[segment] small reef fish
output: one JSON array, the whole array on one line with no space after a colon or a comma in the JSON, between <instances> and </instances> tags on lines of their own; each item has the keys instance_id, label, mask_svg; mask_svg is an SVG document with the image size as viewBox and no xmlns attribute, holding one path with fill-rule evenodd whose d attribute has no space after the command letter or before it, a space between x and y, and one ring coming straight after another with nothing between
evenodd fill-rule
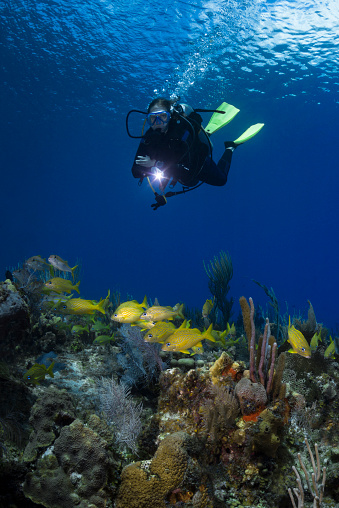
<instances>
[{"instance_id":1,"label":"small reef fish","mask_svg":"<svg viewBox=\"0 0 339 508\"><path fill-rule=\"evenodd\" d=\"M79 298L69 299L64 305L61 306L62 313L79 315L90 314L94 314L95 311L98 311L105 315L104 307L106 303L105 299L100 301L99 303L95 303L94 301L90 300L86 300Z\"/></svg>"},{"instance_id":2,"label":"small reef fish","mask_svg":"<svg viewBox=\"0 0 339 508\"><path fill-rule=\"evenodd\" d=\"M220 342L224 345L226 344L225 338L228 336L234 336L236 333L234 322L231 327L227 322L226 330L222 331L217 330L213 330L212 334L216 340Z\"/></svg>"},{"instance_id":3,"label":"small reef fish","mask_svg":"<svg viewBox=\"0 0 339 508\"><path fill-rule=\"evenodd\" d=\"M155 321L151 321L139 320L132 323L131 322L131 326L137 326L141 328L141 332L142 331L148 330L154 327L156 323Z\"/></svg>"},{"instance_id":4,"label":"small reef fish","mask_svg":"<svg viewBox=\"0 0 339 508\"><path fill-rule=\"evenodd\" d=\"M67 279L66 279L58 277L51 279L44 284L45 288L50 291L55 291L53 292L60 293L65 292L70 293L73 291L77 291L80 295L79 287L80 281L75 285L73 285L71 281Z\"/></svg>"},{"instance_id":5,"label":"small reef fish","mask_svg":"<svg viewBox=\"0 0 339 508\"><path fill-rule=\"evenodd\" d=\"M147 301L147 297L146 294L142 303L138 303L138 301L136 300L127 301L120 304L115 311L117 311L125 307L130 307L139 308L142 310L146 309L148 306Z\"/></svg>"},{"instance_id":6,"label":"small reef fish","mask_svg":"<svg viewBox=\"0 0 339 508\"><path fill-rule=\"evenodd\" d=\"M214 306L215 298L214 298L212 302L212 299L207 299L204 304L202 310L202 316L203 318L207 318L213 307Z\"/></svg>"},{"instance_id":7,"label":"small reef fish","mask_svg":"<svg viewBox=\"0 0 339 508\"><path fill-rule=\"evenodd\" d=\"M126 306L116 310L111 316L111 320L122 323L133 323L139 321L139 319L143 311L144 310L139 307Z\"/></svg>"},{"instance_id":8,"label":"small reef fish","mask_svg":"<svg viewBox=\"0 0 339 508\"><path fill-rule=\"evenodd\" d=\"M319 342L322 342L321 335L321 329L316 333L314 334L310 342L310 347L312 352L314 352L317 348L319 344Z\"/></svg>"},{"instance_id":9,"label":"small reef fish","mask_svg":"<svg viewBox=\"0 0 339 508\"><path fill-rule=\"evenodd\" d=\"M230 335L232 336L236 334L236 331L234 323L233 322L231 326L227 322L226 333L227 331L226 335Z\"/></svg>"},{"instance_id":10,"label":"small reef fish","mask_svg":"<svg viewBox=\"0 0 339 508\"><path fill-rule=\"evenodd\" d=\"M330 343L329 345L326 349L324 353L324 357L327 358L334 358L335 352L335 343L333 340L331 336L330 337Z\"/></svg>"},{"instance_id":11,"label":"small reef fish","mask_svg":"<svg viewBox=\"0 0 339 508\"><path fill-rule=\"evenodd\" d=\"M162 321L158 321L149 332L145 334L144 339L146 342L157 343L164 343L176 330L175 324L171 323Z\"/></svg>"},{"instance_id":12,"label":"small reef fish","mask_svg":"<svg viewBox=\"0 0 339 508\"><path fill-rule=\"evenodd\" d=\"M72 298L72 295L67 296L58 294L54 295L50 294L45 296L41 302L41 306L44 308L52 309L53 307L56 311L57 310L59 306L65 303L70 299Z\"/></svg>"},{"instance_id":13,"label":"small reef fish","mask_svg":"<svg viewBox=\"0 0 339 508\"><path fill-rule=\"evenodd\" d=\"M108 344L114 341L115 340L114 336L103 335L99 335L101 336L96 337L93 342L94 345L103 345Z\"/></svg>"},{"instance_id":14,"label":"small reef fish","mask_svg":"<svg viewBox=\"0 0 339 508\"><path fill-rule=\"evenodd\" d=\"M154 306L150 307L144 312L141 315L139 319L149 321L155 321L172 320L178 318L184 319L183 310L185 304L182 304L175 310L171 307Z\"/></svg>"},{"instance_id":15,"label":"small reef fish","mask_svg":"<svg viewBox=\"0 0 339 508\"><path fill-rule=\"evenodd\" d=\"M174 310L172 311L176 311L180 309L178 308L182 307L183 310L184 306L185 305L178 303L174 305L172 309ZM158 303L154 303L155 306L160 306L160 304Z\"/></svg>"},{"instance_id":16,"label":"small reef fish","mask_svg":"<svg viewBox=\"0 0 339 508\"><path fill-rule=\"evenodd\" d=\"M53 361L48 368L43 364L41 364L35 363L29 370L24 373L23 378L26 381L35 385L41 384L39 383L44 380L47 374L53 378L54 378L53 369L55 362Z\"/></svg>"},{"instance_id":17,"label":"small reef fish","mask_svg":"<svg viewBox=\"0 0 339 508\"><path fill-rule=\"evenodd\" d=\"M106 332L110 330L110 326L109 324L105 324L100 321L96 321L91 327L91 331L97 332L101 332L105 331Z\"/></svg>"},{"instance_id":18,"label":"small reef fish","mask_svg":"<svg viewBox=\"0 0 339 508\"><path fill-rule=\"evenodd\" d=\"M60 256L56 255L50 255L48 259L49 263L55 268L60 271L72 273L72 277L74 280L74 272L78 266L79 265L77 265L72 268L69 266L67 261L63 260Z\"/></svg>"},{"instance_id":19,"label":"small reef fish","mask_svg":"<svg viewBox=\"0 0 339 508\"><path fill-rule=\"evenodd\" d=\"M65 302L73 297L71 296L73 295L62 295L58 293L54 294L52 293L54 292L49 292L48 295L44 296L42 303L44 302L48 302L54 304L56 304L60 302Z\"/></svg>"},{"instance_id":20,"label":"small reef fish","mask_svg":"<svg viewBox=\"0 0 339 508\"><path fill-rule=\"evenodd\" d=\"M204 352L203 347L204 346L194 346L190 349L192 349L192 353L190 353L190 356L193 356L197 354L202 354Z\"/></svg>"},{"instance_id":21,"label":"small reef fish","mask_svg":"<svg viewBox=\"0 0 339 508\"><path fill-rule=\"evenodd\" d=\"M195 346L202 347L201 341L205 338L215 343L215 340L212 334L212 329L213 325L211 324L207 330L203 332L196 328L192 329L186 328L186 321L169 337L168 341L162 346L162 350L164 351L181 352L187 354L191 354L188 350Z\"/></svg>"},{"instance_id":22,"label":"small reef fish","mask_svg":"<svg viewBox=\"0 0 339 508\"><path fill-rule=\"evenodd\" d=\"M147 306L147 298L145 294L143 302L139 304L136 300L126 301L119 305L110 318L114 321L122 323L134 323L139 321L140 316L144 310Z\"/></svg>"},{"instance_id":23,"label":"small reef fish","mask_svg":"<svg viewBox=\"0 0 339 508\"><path fill-rule=\"evenodd\" d=\"M226 335L227 337L227 330L221 331L217 330L213 330L212 334L217 341L223 342L223 341Z\"/></svg>"},{"instance_id":24,"label":"small reef fish","mask_svg":"<svg viewBox=\"0 0 339 508\"><path fill-rule=\"evenodd\" d=\"M88 327L79 325L74 325L71 329L71 333L74 335L76 335L84 333L88 333L89 331Z\"/></svg>"},{"instance_id":25,"label":"small reef fish","mask_svg":"<svg viewBox=\"0 0 339 508\"><path fill-rule=\"evenodd\" d=\"M293 325L291 327L290 317L289 315L288 336L288 342L292 345L292 349L288 350L289 353L293 353L298 354L306 358L311 358L311 350L310 346L301 332L296 329Z\"/></svg>"},{"instance_id":26,"label":"small reef fish","mask_svg":"<svg viewBox=\"0 0 339 508\"><path fill-rule=\"evenodd\" d=\"M33 256L26 260L24 264L33 270L45 270L49 268L49 266L47 262L40 256Z\"/></svg>"}]
</instances>

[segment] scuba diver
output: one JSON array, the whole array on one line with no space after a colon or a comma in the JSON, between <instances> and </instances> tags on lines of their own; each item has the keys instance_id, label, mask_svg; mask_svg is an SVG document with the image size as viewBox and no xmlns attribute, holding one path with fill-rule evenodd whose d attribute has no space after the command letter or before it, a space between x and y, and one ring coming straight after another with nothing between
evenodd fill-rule
<instances>
[{"instance_id":1,"label":"scuba diver","mask_svg":"<svg viewBox=\"0 0 339 508\"><path fill-rule=\"evenodd\" d=\"M190 191L205 183L216 186L222 186L226 184L233 153L237 146L243 143L258 133L264 124L257 124L250 127L236 140L224 142L225 150L219 162L215 163L212 158L213 147L209 136L231 121L240 110L226 102L222 103L217 110L195 109L186 104L179 104L180 98L176 97L170 100L160 97L153 100L149 105L147 113L136 110L129 111L126 120L126 128L130 137L142 137L136 154L132 169L133 176L139 179L139 186L146 177L154 193L156 202L150 206L155 210L167 203L167 198ZM132 136L129 131L128 123L129 115L133 112L147 114L146 118L149 128L143 136ZM206 128L202 128L202 118L199 112L214 112ZM173 188L178 182L184 187L181 191L164 193L166 186ZM153 186L158 181L160 193L156 192Z\"/></svg>"}]
</instances>

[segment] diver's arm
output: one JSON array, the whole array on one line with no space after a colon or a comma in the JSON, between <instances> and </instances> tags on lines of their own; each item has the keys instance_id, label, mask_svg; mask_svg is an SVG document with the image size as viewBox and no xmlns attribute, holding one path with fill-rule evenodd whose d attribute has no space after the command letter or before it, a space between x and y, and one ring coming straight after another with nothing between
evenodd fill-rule
<instances>
[{"instance_id":1,"label":"diver's arm","mask_svg":"<svg viewBox=\"0 0 339 508\"><path fill-rule=\"evenodd\" d=\"M148 166L147 160L152 161L147 152L147 148L143 140L139 145L138 149L135 156L134 161L132 168L132 173L135 178L143 178L150 173L150 169L152 165ZM140 164L141 161L144 161L144 163Z\"/></svg>"},{"instance_id":2,"label":"diver's arm","mask_svg":"<svg viewBox=\"0 0 339 508\"><path fill-rule=\"evenodd\" d=\"M189 114L188 119L193 123L194 127L197 132L200 130L202 123L203 119L202 119L201 115L193 111L193 112Z\"/></svg>"}]
</instances>

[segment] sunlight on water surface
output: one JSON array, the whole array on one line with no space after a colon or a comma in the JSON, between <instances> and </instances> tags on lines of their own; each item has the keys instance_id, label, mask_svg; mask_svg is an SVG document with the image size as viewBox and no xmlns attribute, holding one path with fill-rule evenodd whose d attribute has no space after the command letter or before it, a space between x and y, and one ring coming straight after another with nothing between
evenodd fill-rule
<instances>
[{"instance_id":1,"label":"sunlight on water surface","mask_svg":"<svg viewBox=\"0 0 339 508\"><path fill-rule=\"evenodd\" d=\"M170 6L153 1L145 2L139 0L114 2L105 0L85 1L42 1L22 0L17 2L7 1L1 6L1 49L3 57L2 80L3 96L19 110L27 104L35 105L42 95L50 100L50 110L68 109L70 114L80 108L95 108L99 111L119 110L119 103L124 102L124 108L140 103L144 104L153 93L177 93L183 96L189 95L192 89L206 93L213 102L217 83L219 94L241 89L242 94L262 94L274 87L277 98L303 93L306 101L319 100L318 94L338 91L338 61L339 9L337 0L319 2L293 1L201 1L193 2L176 0ZM308 89L309 79L316 80L318 86Z\"/></svg>"}]
</instances>

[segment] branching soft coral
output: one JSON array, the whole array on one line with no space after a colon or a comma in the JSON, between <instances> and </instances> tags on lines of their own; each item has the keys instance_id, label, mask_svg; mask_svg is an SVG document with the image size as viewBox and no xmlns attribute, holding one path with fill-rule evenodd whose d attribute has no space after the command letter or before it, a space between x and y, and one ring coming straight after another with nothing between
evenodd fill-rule
<instances>
[{"instance_id":1,"label":"branching soft coral","mask_svg":"<svg viewBox=\"0 0 339 508\"><path fill-rule=\"evenodd\" d=\"M130 395L130 388L122 383L118 384L113 379L106 379L102 378L99 389L99 393L101 409L104 413L108 423L113 425L114 429L114 433L118 444L128 447L135 453L137 449L136 441L142 429L141 416L143 408L142 404L136 404L132 399Z\"/></svg>"}]
</instances>

